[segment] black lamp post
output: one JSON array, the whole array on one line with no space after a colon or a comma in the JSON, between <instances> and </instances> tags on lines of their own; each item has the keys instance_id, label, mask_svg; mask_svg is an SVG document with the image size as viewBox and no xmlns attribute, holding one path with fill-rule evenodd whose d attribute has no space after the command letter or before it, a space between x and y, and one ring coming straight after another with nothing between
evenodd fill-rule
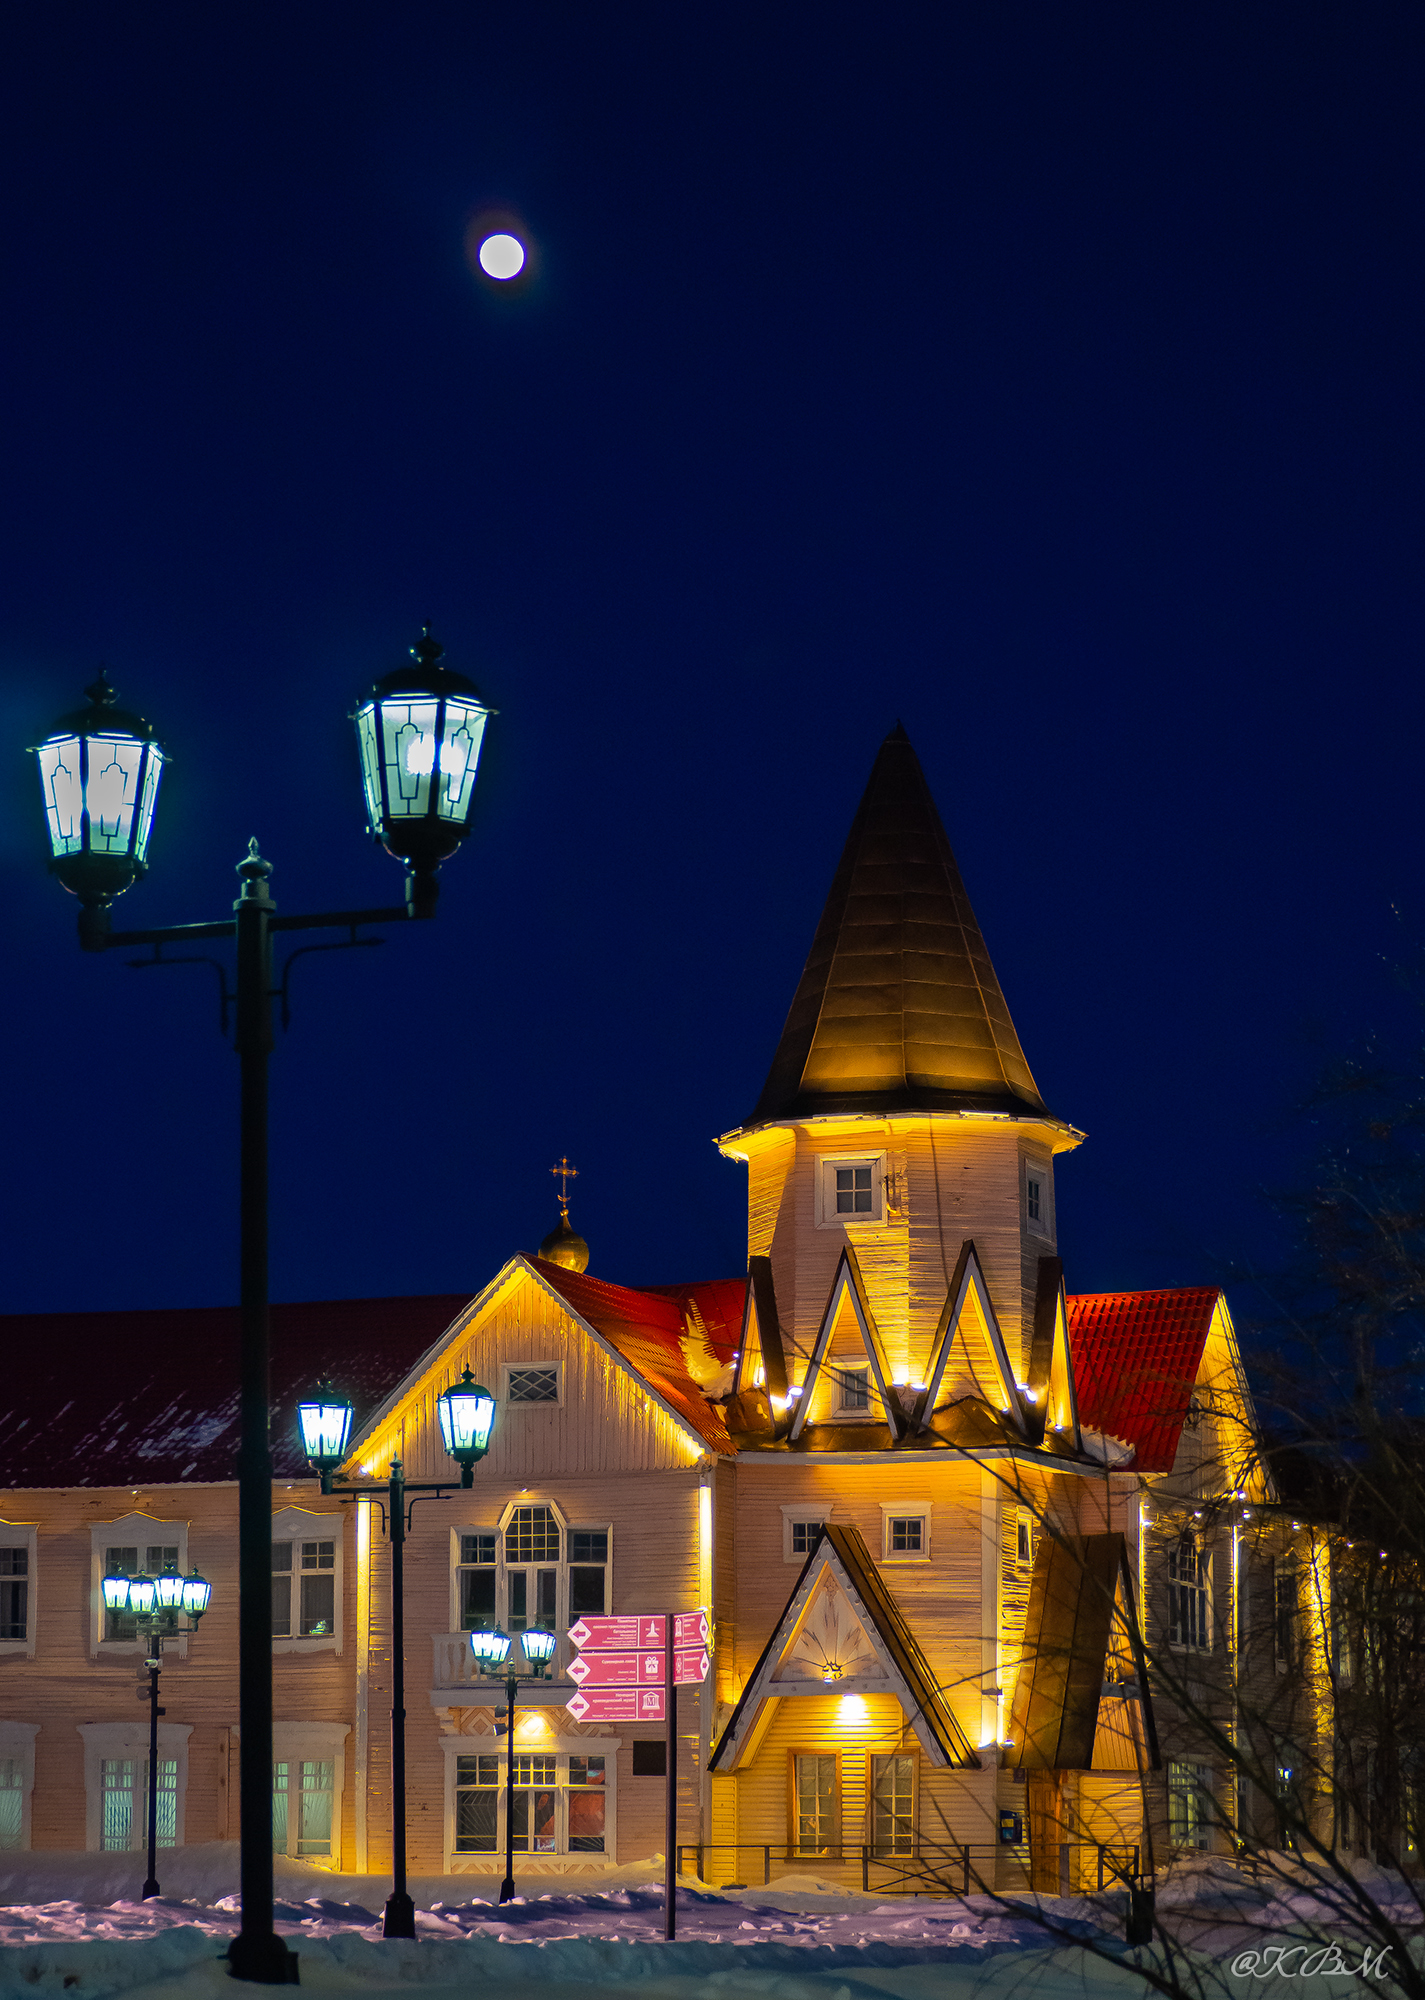
<instances>
[{"instance_id":1,"label":"black lamp post","mask_svg":"<svg viewBox=\"0 0 1425 2000\"><path fill-rule=\"evenodd\" d=\"M493 1630L471 1631L470 1646L482 1677L503 1682L507 1703L505 1724L507 1763L505 1814L505 1874L498 1897L501 1904L513 1900L515 1889L513 1870L513 1816L516 1698L522 1677L512 1669L510 1637L497 1626ZM521 1646L533 1682L549 1675L557 1645L556 1634L543 1628L532 1628L522 1633Z\"/></svg>"},{"instance_id":2,"label":"black lamp post","mask_svg":"<svg viewBox=\"0 0 1425 2000\"><path fill-rule=\"evenodd\" d=\"M392 1707L391 1712L393 1889L384 1911L383 1936L415 1938L415 1906L407 1890L404 1670L404 1546L416 1497L446 1498L452 1482L408 1484L400 1458L392 1459L389 1480L360 1486L341 1478L336 1470L345 1456L353 1418L352 1406L327 1383L298 1406L298 1422L304 1450L320 1477L322 1493L350 1503L366 1498L381 1505L392 1554ZM460 1487L472 1487L474 1467L488 1449L495 1416L495 1398L474 1381L467 1366L460 1382L447 1387L436 1400L445 1448L461 1467Z\"/></svg>"},{"instance_id":3,"label":"black lamp post","mask_svg":"<svg viewBox=\"0 0 1425 2000\"><path fill-rule=\"evenodd\" d=\"M154 956L137 964L210 962L200 953L164 960L164 948L235 939L235 990L223 983L223 1020L232 1001L240 1080L241 1441L239 1463L239 1666L242 1925L228 1953L234 1976L265 1983L295 1983L297 1960L273 1929L271 1563L271 1464L269 1414L267 1079L273 997L272 936L280 931L338 930L355 947L361 926L435 915L438 869L468 834L480 748L490 709L471 682L440 665L442 650L426 628L407 666L379 681L355 716L370 830L408 870L404 906L280 916L267 891L271 868L253 840L237 871L243 884L231 919L119 933L110 929L111 901L143 875L164 758L153 731L141 717L116 709L114 693L102 676L88 691L90 707L63 717L37 749L53 873L79 900L79 941L87 951L150 945Z\"/></svg>"},{"instance_id":4,"label":"black lamp post","mask_svg":"<svg viewBox=\"0 0 1425 2000\"><path fill-rule=\"evenodd\" d=\"M185 1614L190 1622L188 1629L195 1631L210 1599L212 1586L196 1569L186 1578L170 1567L153 1579L141 1572L133 1576L113 1572L102 1579L101 1594L106 1611L134 1616L149 1649L145 1664L148 1676L149 1734L147 1821L147 1875L140 1898L144 1901L161 1893L156 1874L158 1770L158 1720L166 1712L159 1705L159 1685L164 1637L179 1632L178 1617Z\"/></svg>"}]
</instances>

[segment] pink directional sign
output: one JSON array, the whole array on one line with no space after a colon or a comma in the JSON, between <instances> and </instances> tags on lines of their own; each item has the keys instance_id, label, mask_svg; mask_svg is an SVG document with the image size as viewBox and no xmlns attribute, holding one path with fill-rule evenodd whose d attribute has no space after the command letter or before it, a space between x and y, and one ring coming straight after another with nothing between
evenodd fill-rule
<instances>
[{"instance_id":1,"label":"pink directional sign","mask_svg":"<svg viewBox=\"0 0 1425 2000\"><path fill-rule=\"evenodd\" d=\"M661 1651L640 1652L597 1652L577 1655L568 1668L569 1677L582 1686L613 1686L664 1685L666 1655Z\"/></svg>"},{"instance_id":2,"label":"pink directional sign","mask_svg":"<svg viewBox=\"0 0 1425 2000\"><path fill-rule=\"evenodd\" d=\"M664 1692L661 1687L599 1688L589 1693L578 1691L565 1704L568 1713L578 1721L664 1722L665 1718Z\"/></svg>"},{"instance_id":3,"label":"pink directional sign","mask_svg":"<svg viewBox=\"0 0 1425 2000\"><path fill-rule=\"evenodd\" d=\"M686 1614L674 1614L674 1648L691 1647L705 1647L712 1635L706 1608Z\"/></svg>"},{"instance_id":4,"label":"pink directional sign","mask_svg":"<svg viewBox=\"0 0 1425 2000\"><path fill-rule=\"evenodd\" d=\"M705 1649L699 1647L690 1649L677 1649L674 1656L675 1683L679 1685L700 1684L706 1679L710 1663L709 1656Z\"/></svg>"},{"instance_id":5,"label":"pink directional sign","mask_svg":"<svg viewBox=\"0 0 1425 2000\"><path fill-rule=\"evenodd\" d=\"M665 1618L661 1615L638 1616L628 1615L591 1615L580 1619L569 1629L569 1636L574 1646L587 1650L636 1650L640 1648L663 1649L665 1642ZM690 1644L696 1636L690 1631L686 1638Z\"/></svg>"}]
</instances>

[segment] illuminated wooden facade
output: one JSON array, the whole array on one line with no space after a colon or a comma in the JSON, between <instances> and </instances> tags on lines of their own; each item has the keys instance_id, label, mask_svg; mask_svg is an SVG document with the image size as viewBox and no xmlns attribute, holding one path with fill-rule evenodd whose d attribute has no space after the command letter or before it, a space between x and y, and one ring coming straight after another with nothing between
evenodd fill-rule
<instances>
[{"instance_id":1,"label":"illuminated wooden facade","mask_svg":"<svg viewBox=\"0 0 1425 2000\"><path fill-rule=\"evenodd\" d=\"M347 1470L370 1478L399 1456L412 1480L445 1476L434 1399L468 1365L500 1402L493 1443L471 1490L419 1505L405 1563L411 1873L495 1870L493 1828L507 1774L495 1692L474 1674L469 1627L552 1620L561 1636L554 1681L530 1694L514 1750L529 1868L586 1875L652 1857L663 1845L656 1726L578 1723L568 1712L568 1626L581 1610L711 1610L715 1637L709 1686L683 1694L680 1833L717 1882L771 1867L887 1887L964 1868L1007 1882L1031 1865L1049 1888L1095 1844L1198 1839L1203 1815L1173 1815L1172 1772L1192 1768L1231 1818L1239 1806L1166 1692L1146 1700L1138 1626L1230 1706L1252 1592L1273 1592L1271 1568L1250 1574L1243 1518L1264 1504L1250 1404L1224 1299L1212 1290L1083 1297L1065 1294L1055 1218L1054 1161L1082 1140L1039 1096L918 764L900 731L882 747L757 1110L717 1143L748 1171L748 1278L655 1289L603 1283L551 1237L551 1259L515 1257L474 1300L365 1302L323 1372L356 1368L360 1425ZM44 1848L103 1844L103 1767L137 1756L136 1647L105 1635L96 1593L107 1546L181 1547L215 1581L214 1609L165 1674L167 1754L180 1766L179 1838L235 1836L236 1498L222 1440L196 1443L191 1467L154 1441L179 1421L156 1405L107 1451L125 1483L66 1485L62 1427L0 1500L0 1551L25 1548L26 1613L0 1645L0 1766L19 1772L20 1838ZM358 1872L384 1870L390 1855L388 1556L368 1510L321 1497L283 1440L275 1535L290 1552L291 1632L275 1644L275 1701L294 1856ZM317 1379L316 1349L290 1356L290 1387ZM332 1800L324 1853L321 1802L304 1806L297 1770ZM193 1353L193 1434L201 1430L203 1357ZM1193 1597L1172 1565L1191 1546ZM1162 1622L1202 1618L1181 1642Z\"/></svg>"}]
</instances>

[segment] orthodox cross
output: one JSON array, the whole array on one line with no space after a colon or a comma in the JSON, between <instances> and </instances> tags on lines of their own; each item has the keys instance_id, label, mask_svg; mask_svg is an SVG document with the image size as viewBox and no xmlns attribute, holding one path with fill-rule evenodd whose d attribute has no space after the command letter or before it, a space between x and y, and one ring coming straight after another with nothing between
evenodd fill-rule
<instances>
[{"instance_id":1,"label":"orthodox cross","mask_svg":"<svg viewBox=\"0 0 1425 2000\"><path fill-rule=\"evenodd\" d=\"M579 1170L568 1162L567 1156L561 1156L561 1160L548 1171L560 1180L559 1201L562 1221L568 1223L568 1180L578 1176Z\"/></svg>"}]
</instances>

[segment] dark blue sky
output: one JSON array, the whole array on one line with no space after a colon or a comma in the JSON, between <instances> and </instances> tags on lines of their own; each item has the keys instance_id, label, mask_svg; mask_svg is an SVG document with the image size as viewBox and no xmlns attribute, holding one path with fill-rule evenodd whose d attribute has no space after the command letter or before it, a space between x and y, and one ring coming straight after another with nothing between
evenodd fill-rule
<instances>
[{"instance_id":1,"label":"dark blue sky","mask_svg":"<svg viewBox=\"0 0 1425 2000\"><path fill-rule=\"evenodd\" d=\"M551 1224L550 1161L567 1149L596 1274L637 1283L734 1273L743 1266L742 1176L710 1146L755 1100L878 741L903 718L937 797L1030 1061L1050 1105L1091 1134L1060 1174L1061 1241L1073 1289L1199 1281L1273 1245L1258 1186L1296 1175L1307 1139L1287 1115L1317 1057L1389 1010L1380 954L1421 929L1421 229L1425 18L1416 6L759 7L347 5L10 9L0 21L0 265L5 333L0 452L0 814L11 1062L5 1311L224 1302L236 1296L236 1061L218 1038L211 975L80 957L70 901L42 871L37 784L22 752L104 662L172 752L146 881L119 906L126 925L225 915L247 836L260 836L284 910L396 899L400 870L365 842L348 710L427 618L496 704L474 838L446 872L441 918L371 952L304 961L274 1075L273 1295L285 1298L474 1289ZM461 248L469 217L494 203L525 218L540 272L516 297L475 282Z\"/></svg>"}]
</instances>

